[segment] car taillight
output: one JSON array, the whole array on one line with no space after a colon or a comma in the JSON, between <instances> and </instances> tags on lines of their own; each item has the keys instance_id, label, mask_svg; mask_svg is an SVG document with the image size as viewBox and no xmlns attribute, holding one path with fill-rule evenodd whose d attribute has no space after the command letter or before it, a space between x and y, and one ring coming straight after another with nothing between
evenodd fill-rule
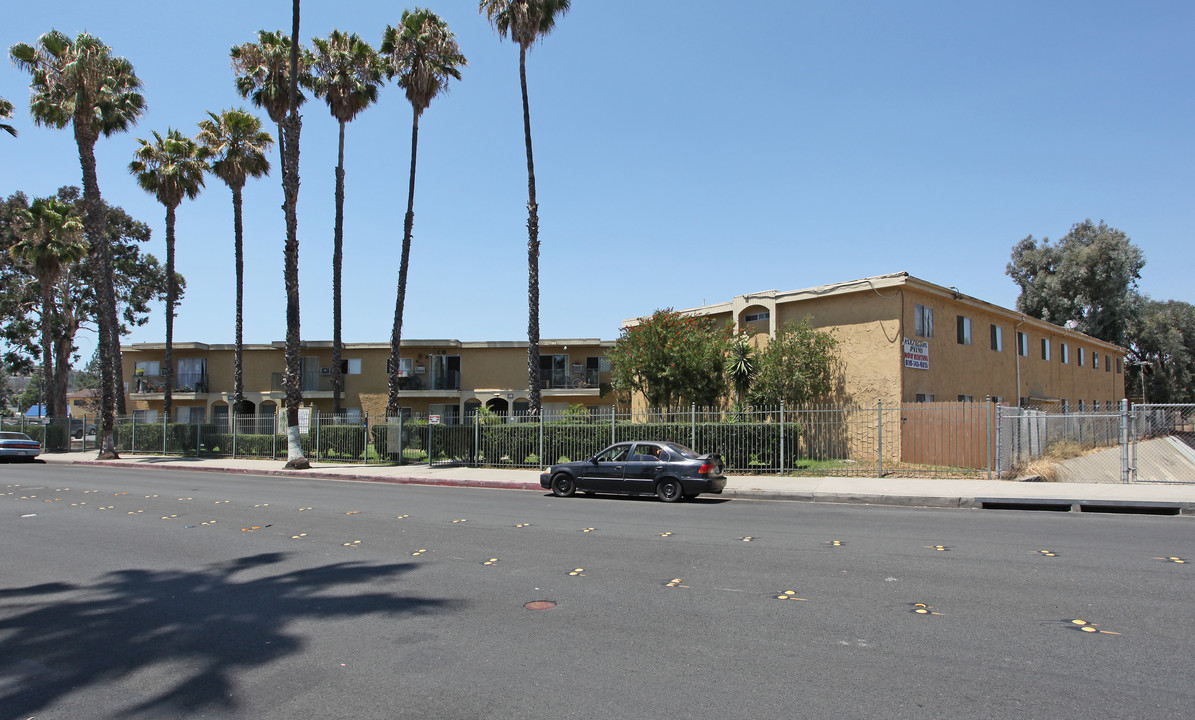
<instances>
[{"instance_id":1,"label":"car taillight","mask_svg":"<svg viewBox=\"0 0 1195 720\"><path fill-rule=\"evenodd\" d=\"M710 473L714 470L716 466L711 464L707 462L701 465L698 472L702 475L706 475Z\"/></svg>"}]
</instances>

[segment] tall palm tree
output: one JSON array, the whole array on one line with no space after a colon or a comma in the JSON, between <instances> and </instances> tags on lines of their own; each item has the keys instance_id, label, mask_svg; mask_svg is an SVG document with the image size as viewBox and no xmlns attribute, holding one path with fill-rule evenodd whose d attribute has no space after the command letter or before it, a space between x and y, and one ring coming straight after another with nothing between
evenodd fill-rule
<instances>
[{"instance_id":1,"label":"tall palm tree","mask_svg":"<svg viewBox=\"0 0 1195 720\"><path fill-rule=\"evenodd\" d=\"M10 54L16 66L32 74L30 109L36 123L60 129L72 126L82 167L85 235L89 244L89 259L95 271L100 309L98 320L102 383L101 398L102 436L98 458L115 458L114 415L115 394L120 375L113 350L119 343L119 330L104 206L98 184L94 147L100 135L108 136L125 131L138 120L145 107L145 100L137 91L142 87L131 63L124 58L112 56L110 49L97 37L82 32L73 40L61 32L53 30L39 38L36 45L19 43L10 47Z\"/></svg>"},{"instance_id":2,"label":"tall palm tree","mask_svg":"<svg viewBox=\"0 0 1195 720\"><path fill-rule=\"evenodd\" d=\"M175 231L176 209L184 198L195 199L204 184L204 174L208 169L206 148L174 129L168 129L165 137L154 131L153 142L138 138L140 145L129 167L130 173L134 174L140 187L153 195L166 208L166 332L164 366L164 389L163 410L167 423L171 416L174 379L172 349L175 304L178 292L178 283L175 271Z\"/></svg>"},{"instance_id":3,"label":"tall palm tree","mask_svg":"<svg viewBox=\"0 0 1195 720\"><path fill-rule=\"evenodd\" d=\"M387 414L392 417L399 412L399 372L401 335L413 224L413 212L419 120L422 113L436 96L447 91L449 79L461 79L460 68L466 66L467 62L446 22L429 10L416 8L414 12L404 10L399 27L386 26L380 51L385 59L388 80L398 76L398 84L405 92L413 111L408 198L399 271L397 297L390 347L389 387Z\"/></svg>"},{"instance_id":4,"label":"tall palm tree","mask_svg":"<svg viewBox=\"0 0 1195 720\"><path fill-rule=\"evenodd\" d=\"M236 300L233 412L239 414L244 412L243 377L243 290L244 262L243 253L242 190L248 178L268 175L270 164L266 154L274 143L272 136L263 130L261 120L241 109L228 109L219 115L209 112L209 118L200 122L198 141L206 148L209 155L210 171L231 188L233 205Z\"/></svg>"},{"instance_id":5,"label":"tall palm tree","mask_svg":"<svg viewBox=\"0 0 1195 720\"><path fill-rule=\"evenodd\" d=\"M479 11L485 14L492 27L504 38L508 36L520 46L519 63L523 110L524 131L528 174L528 295L529 309L528 332L528 372L530 412L537 415L540 411L541 393L539 346L539 232L529 108L526 75L526 53L533 43L551 32L558 17L567 13L570 7L570 0L480 0Z\"/></svg>"},{"instance_id":6,"label":"tall palm tree","mask_svg":"<svg viewBox=\"0 0 1195 720\"><path fill-rule=\"evenodd\" d=\"M311 466L302 453L299 425L299 406L302 402L300 340L297 216L299 141L302 122L297 110L305 99L298 87L311 87L309 53L300 50L298 42L291 43L291 37L298 38L301 0L292 0L292 33L289 37L280 32L258 31L259 42L233 47L231 53L233 67L237 75L237 88L241 95L264 109L278 126L286 231L284 250L284 278L286 294L285 393L287 428L287 468L305 469Z\"/></svg>"},{"instance_id":7,"label":"tall palm tree","mask_svg":"<svg viewBox=\"0 0 1195 720\"><path fill-rule=\"evenodd\" d=\"M0 98L0 119L11 119L14 108L12 103L3 98ZM0 123L0 130L8 133L14 137L18 136L18 132L14 126L7 123Z\"/></svg>"},{"instance_id":8,"label":"tall palm tree","mask_svg":"<svg viewBox=\"0 0 1195 720\"><path fill-rule=\"evenodd\" d=\"M58 383L59 372L54 368L54 326L57 315L55 293L63 268L87 256L87 245L82 236L83 226L70 203L60 201L55 198L40 198L35 200L21 218L18 241L10 247L10 254L29 263L41 289L42 387L46 395L49 418L65 417L67 413L66 387Z\"/></svg>"},{"instance_id":9,"label":"tall palm tree","mask_svg":"<svg viewBox=\"0 0 1195 720\"><path fill-rule=\"evenodd\" d=\"M341 368L342 338L341 273L342 269L344 185L344 142L346 125L368 106L376 101L382 81L382 66L376 51L356 34L347 34L334 29L327 39L313 38L313 93L325 100L333 117L339 122L338 164L336 168L334 245L333 256L333 342L332 359L333 413L339 416L343 381Z\"/></svg>"}]
</instances>

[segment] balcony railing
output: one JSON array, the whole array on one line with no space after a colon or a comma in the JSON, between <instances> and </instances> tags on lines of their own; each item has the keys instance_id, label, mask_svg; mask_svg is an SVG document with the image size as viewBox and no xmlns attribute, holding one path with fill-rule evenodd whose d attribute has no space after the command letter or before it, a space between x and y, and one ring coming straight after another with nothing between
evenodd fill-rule
<instances>
[{"instance_id":1,"label":"balcony railing","mask_svg":"<svg viewBox=\"0 0 1195 720\"><path fill-rule=\"evenodd\" d=\"M565 370L541 370L541 389L591 389L599 387L601 380L601 373L597 370L588 369L580 372L570 373Z\"/></svg>"},{"instance_id":2,"label":"balcony railing","mask_svg":"<svg viewBox=\"0 0 1195 720\"><path fill-rule=\"evenodd\" d=\"M206 373L176 373L174 378L173 391L187 393L204 393L209 392ZM130 392L135 393L163 393L166 386L166 379L164 375L142 375L133 375L130 384Z\"/></svg>"}]
</instances>

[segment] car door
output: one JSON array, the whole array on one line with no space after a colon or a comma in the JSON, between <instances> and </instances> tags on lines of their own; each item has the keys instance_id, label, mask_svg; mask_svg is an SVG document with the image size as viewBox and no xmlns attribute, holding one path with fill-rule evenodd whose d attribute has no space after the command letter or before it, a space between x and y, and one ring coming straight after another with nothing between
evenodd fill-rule
<instances>
[{"instance_id":1,"label":"car door","mask_svg":"<svg viewBox=\"0 0 1195 720\"><path fill-rule=\"evenodd\" d=\"M654 493L656 480L665 468L667 459L667 451L654 443L637 443L633 449L625 466L623 484L626 490L630 492L645 493Z\"/></svg>"},{"instance_id":2,"label":"car door","mask_svg":"<svg viewBox=\"0 0 1195 720\"><path fill-rule=\"evenodd\" d=\"M579 489L598 491L619 491L623 480L624 468L631 447L631 443L622 443L610 447L600 453L586 465L584 470L578 480Z\"/></svg>"}]
</instances>

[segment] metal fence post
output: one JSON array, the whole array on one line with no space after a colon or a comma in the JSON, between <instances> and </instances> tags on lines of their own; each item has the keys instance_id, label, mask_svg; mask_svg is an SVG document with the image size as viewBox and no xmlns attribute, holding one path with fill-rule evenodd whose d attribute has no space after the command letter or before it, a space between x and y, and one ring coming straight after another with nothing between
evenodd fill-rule
<instances>
[{"instance_id":1,"label":"metal fence post","mask_svg":"<svg viewBox=\"0 0 1195 720\"><path fill-rule=\"evenodd\" d=\"M232 456L235 460L237 456L237 421L236 413L230 413L231 430L232 438Z\"/></svg>"},{"instance_id":2,"label":"metal fence post","mask_svg":"<svg viewBox=\"0 0 1195 720\"><path fill-rule=\"evenodd\" d=\"M319 461L320 441L320 414L313 407L311 415L314 415L315 421L315 445L314 450L315 460Z\"/></svg>"},{"instance_id":3,"label":"metal fence post","mask_svg":"<svg viewBox=\"0 0 1195 720\"><path fill-rule=\"evenodd\" d=\"M877 454L878 470L878 477L883 477L883 404L882 399L877 399L877 438L878 450Z\"/></svg>"},{"instance_id":4,"label":"metal fence post","mask_svg":"<svg viewBox=\"0 0 1195 720\"><path fill-rule=\"evenodd\" d=\"M616 427L617 405L613 405L611 408L611 431L610 444L612 445L616 443Z\"/></svg>"},{"instance_id":5,"label":"metal fence post","mask_svg":"<svg viewBox=\"0 0 1195 720\"><path fill-rule=\"evenodd\" d=\"M1003 473L1002 463L1003 455L1003 436L1002 432L1003 422L1003 406L997 402L995 410L996 421L995 436L995 453L994 462L997 478L1003 478Z\"/></svg>"},{"instance_id":6,"label":"metal fence post","mask_svg":"<svg viewBox=\"0 0 1195 720\"><path fill-rule=\"evenodd\" d=\"M480 467L481 449L480 415L476 413L471 417L474 429L473 467Z\"/></svg>"},{"instance_id":7,"label":"metal fence post","mask_svg":"<svg viewBox=\"0 0 1195 720\"><path fill-rule=\"evenodd\" d=\"M275 414L272 420L271 425L272 446L271 453L271 460L277 460L277 426L278 410L275 408Z\"/></svg>"},{"instance_id":8,"label":"metal fence post","mask_svg":"<svg viewBox=\"0 0 1195 720\"><path fill-rule=\"evenodd\" d=\"M167 447L168 425L168 417L166 417L166 413L163 413L163 429L162 450L162 454L165 455L167 454Z\"/></svg>"},{"instance_id":9,"label":"metal fence post","mask_svg":"<svg viewBox=\"0 0 1195 720\"><path fill-rule=\"evenodd\" d=\"M696 447L696 405L694 401L691 405L691 436L689 444L691 448Z\"/></svg>"},{"instance_id":10,"label":"metal fence post","mask_svg":"<svg viewBox=\"0 0 1195 720\"><path fill-rule=\"evenodd\" d=\"M987 427L987 432L986 439L987 445L986 449L987 463L987 479L992 480L993 460L992 424L993 408L990 395L985 398L985 408Z\"/></svg>"},{"instance_id":11,"label":"metal fence post","mask_svg":"<svg viewBox=\"0 0 1195 720\"><path fill-rule=\"evenodd\" d=\"M130 435L131 433L130 444L129 452L135 452L136 450L135 432L136 424L136 417L135 412L131 419L131 428ZM102 429L99 431L102 432Z\"/></svg>"},{"instance_id":12,"label":"metal fence post","mask_svg":"<svg viewBox=\"0 0 1195 720\"><path fill-rule=\"evenodd\" d=\"M201 455L202 441L202 423L196 423L196 449L195 447L196 457L198 457Z\"/></svg>"},{"instance_id":13,"label":"metal fence post","mask_svg":"<svg viewBox=\"0 0 1195 720\"><path fill-rule=\"evenodd\" d=\"M785 402L782 400L780 404L780 425L779 464L779 474L783 476L785 468L785 437L786 415L786 409Z\"/></svg>"},{"instance_id":14,"label":"metal fence post","mask_svg":"<svg viewBox=\"0 0 1195 720\"><path fill-rule=\"evenodd\" d=\"M1120 401L1120 445L1122 466L1121 471L1122 483L1130 483L1129 439L1128 410L1128 400L1123 398Z\"/></svg>"},{"instance_id":15,"label":"metal fence post","mask_svg":"<svg viewBox=\"0 0 1195 720\"><path fill-rule=\"evenodd\" d=\"M539 418L539 447L538 458L540 467L544 468L544 442L545 438L544 413L542 407L541 407L538 414Z\"/></svg>"}]
</instances>

